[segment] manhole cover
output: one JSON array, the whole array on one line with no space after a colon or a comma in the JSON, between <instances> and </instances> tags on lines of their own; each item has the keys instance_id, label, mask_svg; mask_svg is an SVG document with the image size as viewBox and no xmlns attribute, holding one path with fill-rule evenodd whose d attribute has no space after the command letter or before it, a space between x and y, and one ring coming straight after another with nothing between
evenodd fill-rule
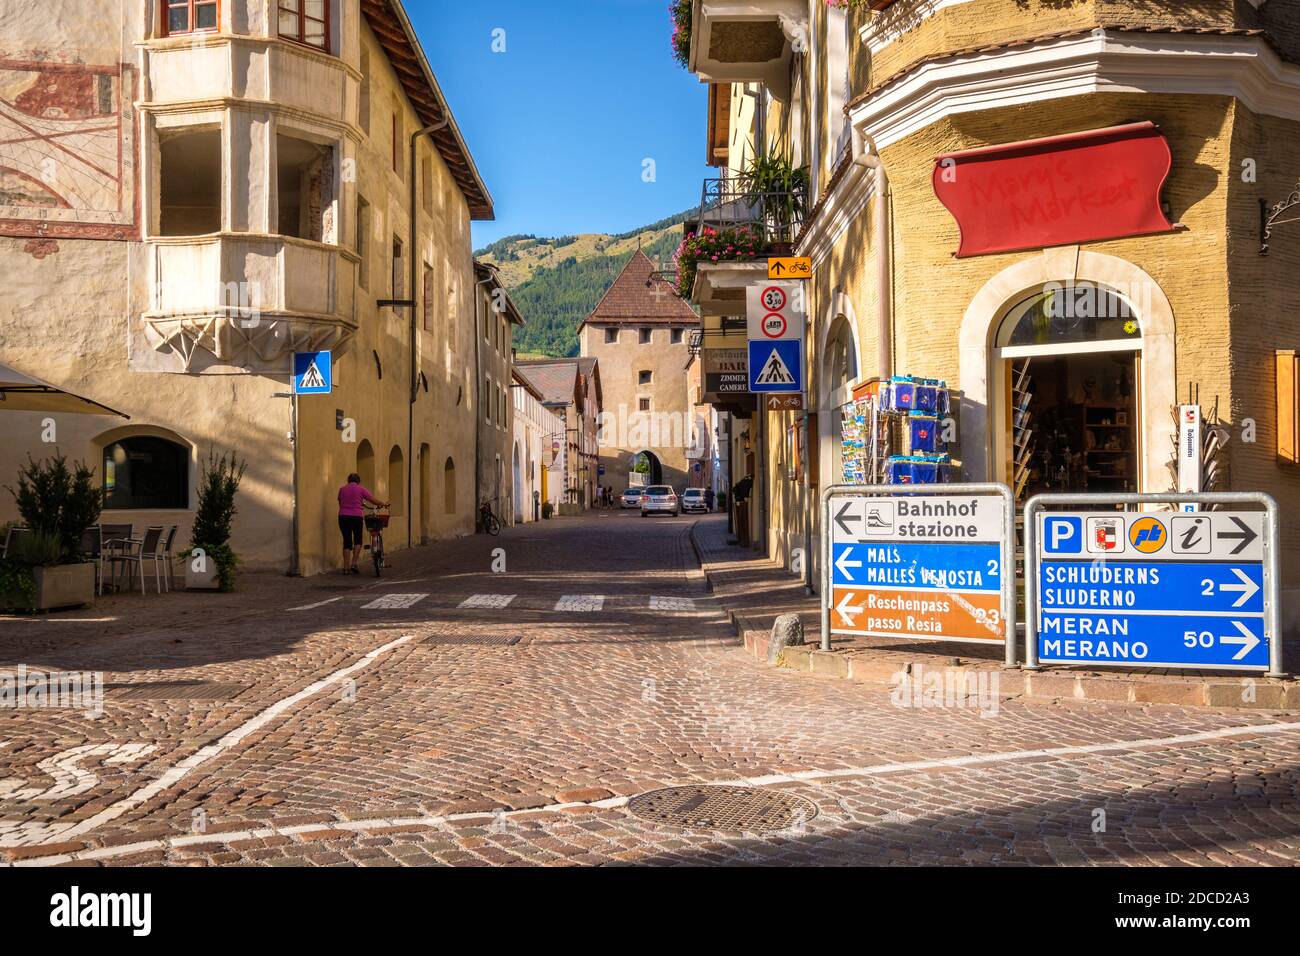
<instances>
[{"instance_id":1,"label":"manhole cover","mask_svg":"<svg viewBox=\"0 0 1300 956\"><path fill-rule=\"evenodd\" d=\"M419 642L426 645L483 645L512 646L520 642L522 635L433 635L423 639Z\"/></svg>"},{"instance_id":2,"label":"manhole cover","mask_svg":"<svg viewBox=\"0 0 1300 956\"><path fill-rule=\"evenodd\" d=\"M105 692L115 700L230 700L247 689L246 685L230 683L202 682L148 682L137 684L105 684Z\"/></svg>"},{"instance_id":3,"label":"manhole cover","mask_svg":"<svg viewBox=\"0 0 1300 956\"><path fill-rule=\"evenodd\" d=\"M715 786L686 786L657 790L632 798L628 804L628 810L639 818L682 828L761 833L784 830L808 822L817 815L817 808L811 801L784 792L737 787Z\"/></svg>"}]
</instances>

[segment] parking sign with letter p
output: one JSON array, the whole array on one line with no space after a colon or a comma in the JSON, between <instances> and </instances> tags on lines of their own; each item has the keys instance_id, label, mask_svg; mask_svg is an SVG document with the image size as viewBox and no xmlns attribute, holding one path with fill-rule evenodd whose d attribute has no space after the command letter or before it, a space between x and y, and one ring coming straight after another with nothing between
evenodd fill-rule
<instances>
[{"instance_id":1,"label":"parking sign with letter p","mask_svg":"<svg viewBox=\"0 0 1300 956\"><path fill-rule=\"evenodd\" d=\"M1084 544L1083 537L1083 523L1081 518L1076 516L1049 516L1044 516L1044 550L1048 553L1058 554L1067 553L1072 554L1082 552Z\"/></svg>"}]
</instances>

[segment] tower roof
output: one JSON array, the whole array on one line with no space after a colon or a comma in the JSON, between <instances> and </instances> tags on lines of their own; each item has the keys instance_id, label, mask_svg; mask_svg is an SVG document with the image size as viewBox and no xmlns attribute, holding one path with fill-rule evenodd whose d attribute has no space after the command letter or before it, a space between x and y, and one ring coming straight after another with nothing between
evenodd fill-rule
<instances>
[{"instance_id":1,"label":"tower roof","mask_svg":"<svg viewBox=\"0 0 1300 956\"><path fill-rule=\"evenodd\" d=\"M629 259L622 270L593 310L581 323L618 324L699 324L699 317L686 301L679 297L671 283L663 277L655 275L655 266L642 250L638 249Z\"/></svg>"}]
</instances>

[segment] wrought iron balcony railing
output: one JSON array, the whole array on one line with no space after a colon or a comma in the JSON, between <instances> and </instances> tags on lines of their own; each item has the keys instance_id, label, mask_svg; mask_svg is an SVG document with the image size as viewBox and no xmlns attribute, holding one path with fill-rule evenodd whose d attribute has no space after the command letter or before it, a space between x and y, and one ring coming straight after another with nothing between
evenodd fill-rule
<instances>
[{"instance_id":1,"label":"wrought iron balcony railing","mask_svg":"<svg viewBox=\"0 0 1300 956\"><path fill-rule=\"evenodd\" d=\"M696 233L707 227L718 229L747 226L757 231L767 243L793 243L802 224L807 205L807 195L802 189L779 192L752 192L743 188L735 178L712 178L704 180L700 207L694 224Z\"/></svg>"}]
</instances>

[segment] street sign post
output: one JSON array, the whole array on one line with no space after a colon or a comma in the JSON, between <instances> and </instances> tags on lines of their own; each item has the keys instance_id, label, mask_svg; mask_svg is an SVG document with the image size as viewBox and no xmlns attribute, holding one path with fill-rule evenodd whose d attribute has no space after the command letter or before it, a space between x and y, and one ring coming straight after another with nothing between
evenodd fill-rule
<instances>
[{"instance_id":1,"label":"street sign post","mask_svg":"<svg viewBox=\"0 0 1300 956\"><path fill-rule=\"evenodd\" d=\"M1114 495L1039 495L1026 504L1026 659L1031 669L1041 663L1118 667L1151 667L1267 671L1270 676L1281 676L1282 662L1277 591L1277 515L1274 500L1263 494L1231 493L1194 495L1173 493ZM1156 503L1196 506L1193 512L1047 511L1048 507L1138 505ZM1264 510L1204 511L1206 505L1232 506L1256 505Z\"/></svg>"},{"instance_id":2,"label":"street sign post","mask_svg":"<svg viewBox=\"0 0 1300 956\"><path fill-rule=\"evenodd\" d=\"M1008 486L998 483L960 483L938 486L836 485L823 492L822 650L829 650L831 633L1005 645L1007 666L1015 665L1014 499Z\"/></svg>"},{"instance_id":3,"label":"street sign post","mask_svg":"<svg viewBox=\"0 0 1300 956\"><path fill-rule=\"evenodd\" d=\"M757 393L776 392L796 393L804 390L803 344L806 320L803 288L798 284L767 282L752 284L747 288L748 376L749 391Z\"/></svg>"},{"instance_id":4,"label":"street sign post","mask_svg":"<svg viewBox=\"0 0 1300 956\"><path fill-rule=\"evenodd\" d=\"M811 257L768 257L768 279L811 279L813 270Z\"/></svg>"}]
</instances>

